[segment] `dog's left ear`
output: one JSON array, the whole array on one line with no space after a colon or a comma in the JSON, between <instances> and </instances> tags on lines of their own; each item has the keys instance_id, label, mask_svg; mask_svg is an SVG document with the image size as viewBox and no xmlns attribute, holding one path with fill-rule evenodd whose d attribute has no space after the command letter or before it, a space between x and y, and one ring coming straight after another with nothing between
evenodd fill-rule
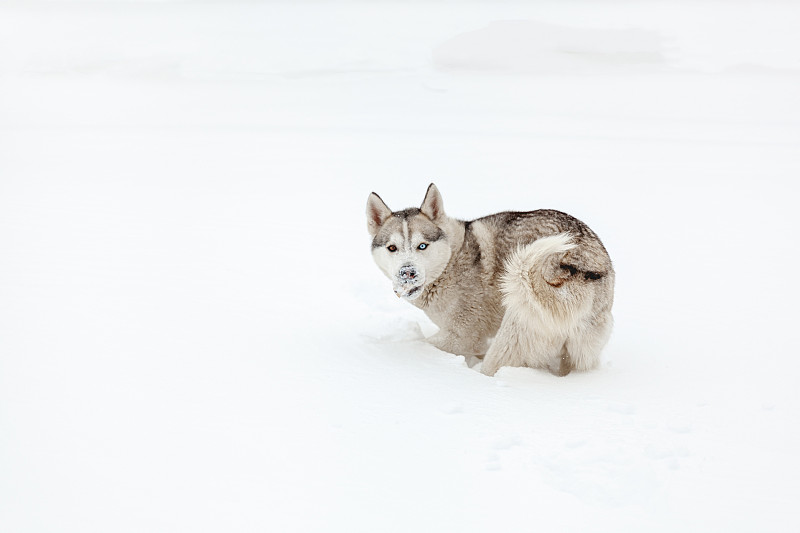
<instances>
[{"instance_id":1,"label":"dog's left ear","mask_svg":"<svg viewBox=\"0 0 800 533\"><path fill-rule=\"evenodd\" d=\"M437 221L445 216L441 194L436 186L432 182L428 188L424 199L420 209L422 213L432 220Z\"/></svg>"},{"instance_id":2,"label":"dog's left ear","mask_svg":"<svg viewBox=\"0 0 800 533\"><path fill-rule=\"evenodd\" d=\"M367 228L370 235L374 237L378 232L382 224L391 216L392 212L391 210L376 193L372 192L368 198L366 211L367 219Z\"/></svg>"}]
</instances>

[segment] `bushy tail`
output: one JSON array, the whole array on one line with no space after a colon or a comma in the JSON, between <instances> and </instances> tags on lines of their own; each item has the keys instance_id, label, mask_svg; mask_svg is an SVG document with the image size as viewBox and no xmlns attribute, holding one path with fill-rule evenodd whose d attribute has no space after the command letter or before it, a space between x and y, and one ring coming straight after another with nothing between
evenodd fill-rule
<instances>
[{"instance_id":1,"label":"bushy tail","mask_svg":"<svg viewBox=\"0 0 800 533\"><path fill-rule=\"evenodd\" d=\"M570 272L561 268L561 260L566 252L576 247L569 232L541 238L516 250L506 261L505 272L501 279L501 290L507 311L521 318L525 317L533 319L542 328L554 334L568 334L578 321L591 310L591 290L582 283L570 280Z\"/></svg>"}]
</instances>

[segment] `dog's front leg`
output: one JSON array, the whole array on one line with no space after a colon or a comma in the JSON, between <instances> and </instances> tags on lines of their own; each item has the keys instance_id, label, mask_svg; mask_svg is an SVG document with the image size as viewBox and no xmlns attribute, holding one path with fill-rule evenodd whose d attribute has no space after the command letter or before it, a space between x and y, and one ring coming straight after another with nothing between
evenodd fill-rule
<instances>
[{"instance_id":1,"label":"dog's front leg","mask_svg":"<svg viewBox=\"0 0 800 533\"><path fill-rule=\"evenodd\" d=\"M441 330L427 339L432 344L440 350L458 355L481 356L486 353L486 341L467 337L445 329Z\"/></svg>"}]
</instances>

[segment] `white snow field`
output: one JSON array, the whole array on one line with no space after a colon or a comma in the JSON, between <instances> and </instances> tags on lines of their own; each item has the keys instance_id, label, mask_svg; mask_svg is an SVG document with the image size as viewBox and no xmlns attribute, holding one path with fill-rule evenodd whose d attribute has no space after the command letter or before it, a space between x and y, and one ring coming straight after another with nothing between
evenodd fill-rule
<instances>
[{"instance_id":1,"label":"white snow field","mask_svg":"<svg viewBox=\"0 0 800 533\"><path fill-rule=\"evenodd\" d=\"M471 3L19 2L0 3L0 532L596 532L800 532L800 463L798 181L800 170L800 5L788 2L585 2ZM394 210L419 204L431 180L441 189L448 214L467 220L501 210L563 209L588 223L603 239L617 268L616 326L601 369L560 378L532 369L506 368L490 379L423 341L437 329L420 311L398 299L371 260L364 211L368 193L376 190Z\"/></svg>"}]
</instances>

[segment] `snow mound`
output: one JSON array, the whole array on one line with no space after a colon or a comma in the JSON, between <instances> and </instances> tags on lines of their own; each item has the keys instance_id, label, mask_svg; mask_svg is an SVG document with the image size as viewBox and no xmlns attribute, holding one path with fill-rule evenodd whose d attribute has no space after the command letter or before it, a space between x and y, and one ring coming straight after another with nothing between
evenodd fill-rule
<instances>
[{"instance_id":1,"label":"snow mound","mask_svg":"<svg viewBox=\"0 0 800 533\"><path fill-rule=\"evenodd\" d=\"M460 34L436 47L432 53L436 67L447 70L504 71L534 73L554 73L583 72L616 67L646 66L661 65L665 60L662 50L662 39L658 33L639 29L595 29L573 28L533 21L496 21L481 29Z\"/></svg>"}]
</instances>

